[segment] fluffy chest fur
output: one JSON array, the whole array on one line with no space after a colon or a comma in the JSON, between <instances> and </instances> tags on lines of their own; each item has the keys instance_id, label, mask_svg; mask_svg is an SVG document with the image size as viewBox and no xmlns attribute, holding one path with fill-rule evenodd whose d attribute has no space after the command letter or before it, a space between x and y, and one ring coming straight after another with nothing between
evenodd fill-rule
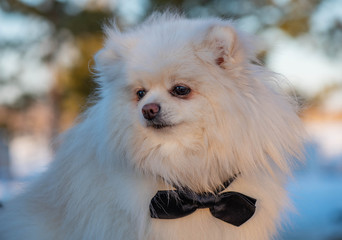
<instances>
[{"instance_id":1,"label":"fluffy chest fur","mask_svg":"<svg viewBox=\"0 0 342 240\"><path fill-rule=\"evenodd\" d=\"M279 216L279 209L283 209L286 202L286 194L279 184L261 176L257 180L241 176L232 183L227 190L243 192L258 199L257 208L255 215L240 227L236 227L213 217L207 209L199 209L191 215L181 218L169 220L152 219L149 214L149 204L151 199L158 190L167 188L162 184L158 184L152 179L121 171L109 176L103 176L103 171L97 173L96 168L91 164L83 169L69 169L74 166L68 166L72 182L66 182L67 175L64 169L59 166L57 170L47 178L45 182L37 185L35 191L39 191L35 198L29 193L22 198L15 201L7 207L7 211L1 215L0 219L11 221L11 231L4 235L8 239L51 239L55 240L66 239L163 239L168 240L183 239L267 239L275 234L275 229ZM23 210L13 216L12 211L16 211L18 206ZM56 179L64 175L64 179ZM89 172L92 172L92 177L89 177Z\"/></svg>"}]
</instances>

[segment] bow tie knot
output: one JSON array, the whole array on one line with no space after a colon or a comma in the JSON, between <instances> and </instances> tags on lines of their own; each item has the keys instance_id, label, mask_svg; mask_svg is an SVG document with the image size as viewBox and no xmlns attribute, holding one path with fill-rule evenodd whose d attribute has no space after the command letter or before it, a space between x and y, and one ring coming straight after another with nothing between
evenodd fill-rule
<instances>
[{"instance_id":1,"label":"bow tie knot","mask_svg":"<svg viewBox=\"0 0 342 240\"><path fill-rule=\"evenodd\" d=\"M198 208L209 208L214 206L216 201L217 197L216 195L210 193L200 194L195 194L191 193L189 194L182 194L182 196L184 199L188 199L191 203L192 200L192 204Z\"/></svg>"}]
</instances>

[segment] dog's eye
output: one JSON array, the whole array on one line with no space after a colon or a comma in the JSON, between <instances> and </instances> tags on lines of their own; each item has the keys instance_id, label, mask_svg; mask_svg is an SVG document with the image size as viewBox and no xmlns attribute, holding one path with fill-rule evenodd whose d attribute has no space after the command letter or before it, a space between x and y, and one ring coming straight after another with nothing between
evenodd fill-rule
<instances>
[{"instance_id":1,"label":"dog's eye","mask_svg":"<svg viewBox=\"0 0 342 240\"><path fill-rule=\"evenodd\" d=\"M171 93L171 94L175 96L179 96L182 97L188 95L191 91L192 90L188 87L180 85L175 86L172 90Z\"/></svg>"},{"instance_id":2,"label":"dog's eye","mask_svg":"<svg viewBox=\"0 0 342 240\"><path fill-rule=\"evenodd\" d=\"M138 95L138 100L142 99L146 94L146 90L138 90L136 93L137 97Z\"/></svg>"}]
</instances>

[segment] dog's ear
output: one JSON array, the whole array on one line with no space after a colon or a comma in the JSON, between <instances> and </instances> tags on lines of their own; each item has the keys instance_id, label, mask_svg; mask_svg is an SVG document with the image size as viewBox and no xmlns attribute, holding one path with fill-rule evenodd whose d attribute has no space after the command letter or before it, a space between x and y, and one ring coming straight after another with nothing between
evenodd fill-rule
<instances>
[{"instance_id":1,"label":"dog's ear","mask_svg":"<svg viewBox=\"0 0 342 240\"><path fill-rule=\"evenodd\" d=\"M104 27L104 31L106 36L104 47L96 53L94 57L95 63L95 69L99 75L106 75L103 73L110 71L111 73L115 73L115 69L122 68L122 64L126 57L127 59L131 48L135 45L135 40L128 35L121 33L114 24L109 26ZM112 74L108 74L109 76Z\"/></svg>"},{"instance_id":2,"label":"dog's ear","mask_svg":"<svg viewBox=\"0 0 342 240\"><path fill-rule=\"evenodd\" d=\"M228 69L232 66L236 65L246 60L246 55L242 40L234 28L228 25L220 26L211 26L208 31L203 40L197 49L197 52L202 59L211 64L214 64L224 69Z\"/></svg>"}]
</instances>

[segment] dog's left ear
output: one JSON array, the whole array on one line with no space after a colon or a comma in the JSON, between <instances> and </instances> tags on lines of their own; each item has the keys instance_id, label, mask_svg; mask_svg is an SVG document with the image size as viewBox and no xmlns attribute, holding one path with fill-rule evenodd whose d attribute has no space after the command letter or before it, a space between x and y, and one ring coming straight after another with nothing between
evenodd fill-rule
<instances>
[{"instance_id":1,"label":"dog's left ear","mask_svg":"<svg viewBox=\"0 0 342 240\"><path fill-rule=\"evenodd\" d=\"M246 54L242 39L238 35L238 34L234 28L228 25L224 26L215 26L211 27L205 36L203 41L199 45L196 50L196 51L200 58L209 63L214 64L218 66L223 69L228 69L231 67L241 63L246 60Z\"/></svg>"}]
</instances>

